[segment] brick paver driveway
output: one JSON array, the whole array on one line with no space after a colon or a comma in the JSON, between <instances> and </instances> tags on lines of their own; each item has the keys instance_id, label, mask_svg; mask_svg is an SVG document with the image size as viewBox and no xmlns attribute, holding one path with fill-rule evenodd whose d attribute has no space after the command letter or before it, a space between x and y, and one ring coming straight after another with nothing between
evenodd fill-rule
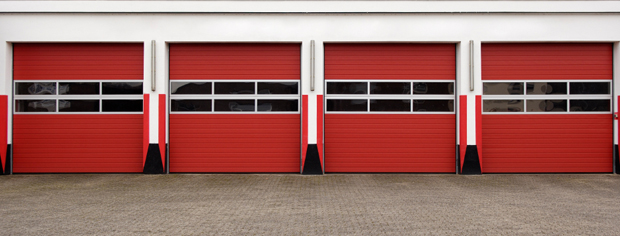
<instances>
[{"instance_id":1,"label":"brick paver driveway","mask_svg":"<svg viewBox=\"0 0 620 236\"><path fill-rule=\"evenodd\" d=\"M515 235L578 235L583 234L606 235L618 235L620 231L620 175L499 175L465 176L454 175L376 174L333 175L317 176L258 174L144 175L140 174L104 175L79 174L75 175L24 175L0 176L0 235L254 235L407 235L414 234Z\"/></svg>"}]
</instances>

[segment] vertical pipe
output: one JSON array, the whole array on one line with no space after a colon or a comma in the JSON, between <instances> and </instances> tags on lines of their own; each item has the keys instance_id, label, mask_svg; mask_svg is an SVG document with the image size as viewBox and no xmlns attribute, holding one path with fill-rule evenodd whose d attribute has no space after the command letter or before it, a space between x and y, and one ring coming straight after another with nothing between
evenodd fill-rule
<instances>
[{"instance_id":1,"label":"vertical pipe","mask_svg":"<svg viewBox=\"0 0 620 236\"><path fill-rule=\"evenodd\" d=\"M469 64L470 70L470 74L469 78L470 82L470 91L474 91L474 44L473 40L470 40L469 43L469 47L470 59Z\"/></svg>"},{"instance_id":2,"label":"vertical pipe","mask_svg":"<svg viewBox=\"0 0 620 236\"><path fill-rule=\"evenodd\" d=\"M311 62L310 75L310 90L313 91L315 90L315 41L313 40L312 39L310 43L311 51L311 57L310 64Z\"/></svg>"},{"instance_id":3,"label":"vertical pipe","mask_svg":"<svg viewBox=\"0 0 620 236\"><path fill-rule=\"evenodd\" d=\"M151 89L152 91L156 91L156 75L155 77L156 69L156 46L155 40L152 40L151 43Z\"/></svg>"}]
</instances>

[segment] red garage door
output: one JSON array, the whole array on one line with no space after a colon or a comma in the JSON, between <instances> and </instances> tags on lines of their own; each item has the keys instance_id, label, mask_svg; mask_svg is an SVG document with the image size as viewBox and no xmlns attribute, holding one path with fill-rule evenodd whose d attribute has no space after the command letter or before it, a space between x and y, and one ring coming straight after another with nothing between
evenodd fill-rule
<instances>
[{"instance_id":1,"label":"red garage door","mask_svg":"<svg viewBox=\"0 0 620 236\"><path fill-rule=\"evenodd\" d=\"M325 44L325 103L325 172L455 172L455 114L454 110L455 52L455 45L451 44Z\"/></svg>"},{"instance_id":2,"label":"red garage door","mask_svg":"<svg viewBox=\"0 0 620 236\"><path fill-rule=\"evenodd\" d=\"M171 44L170 52L170 172L300 172L300 44Z\"/></svg>"},{"instance_id":3,"label":"red garage door","mask_svg":"<svg viewBox=\"0 0 620 236\"><path fill-rule=\"evenodd\" d=\"M590 44L565 43L561 44L482 44L483 109L482 120L482 171L486 173L531 172L612 172L612 155L613 135L611 110L612 68L612 44L604 43Z\"/></svg>"},{"instance_id":4,"label":"red garage door","mask_svg":"<svg viewBox=\"0 0 620 236\"><path fill-rule=\"evenodd\" d=\"M143 94L142 86L143 74L143 44L27 44L14 44L14 103L13 144L14 161L13 172L18 173L87 172L142 172Z\"/></svg>"}]
</instances>

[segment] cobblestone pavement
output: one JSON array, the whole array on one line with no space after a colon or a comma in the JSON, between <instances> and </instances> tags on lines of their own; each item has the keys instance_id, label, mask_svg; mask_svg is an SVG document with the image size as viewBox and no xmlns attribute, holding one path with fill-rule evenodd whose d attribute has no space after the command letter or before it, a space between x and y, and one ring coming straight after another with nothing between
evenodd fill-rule
<instances>
[{"instance_id":1,"label":"cobblestone pavement","mask_svg":"<svg viewBox=\"0 0 620 236\"><path fill-rule=\"evenodd\" d=\"M459 235L618 235L620 231L620 175L485 175L481 176L390 174L365 174L312 176L264 174L197 174L145 175L139 174L22 175L0 176L0 235L412 235Z\"/></svg>"}]
</instances>

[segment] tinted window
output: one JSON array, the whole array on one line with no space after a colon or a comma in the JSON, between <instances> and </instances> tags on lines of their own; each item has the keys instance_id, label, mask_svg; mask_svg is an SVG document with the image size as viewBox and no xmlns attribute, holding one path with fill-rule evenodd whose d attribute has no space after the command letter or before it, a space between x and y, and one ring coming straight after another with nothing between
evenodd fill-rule
<instances>
[{"instance_id":1,"label":"tinted window","mask_svg":"<svg viewBox=\"0 0 620 236\"><path fill-rule=\"evenodd\" d=\"M367 83L365 82L328 82L327 85L327 94L368 94L367 87Z\"/></svg>"},{"instance_id":2,"label":"tinted window","mask_svg":"<svg viewBox=\"0 0 620 236\"><path fill-rule=\"evenodd\" d=\"M59 100L58 103L58 108L59 112L99 112L99 100Z\"/></svg>"},{"instance_id":3,"label":"tinted window","mask_svg":"<svg viewBox=\"0 0 620 236\"><path fill-rule=\"evenodd\" d=\"M327 111L366 111L368 110L367 105L367 100L355 99L328 99L326 102L327 107Z\"/></svg>"},{"instance_id":4,"label":"tinted window","mask_svg":"<svg viewBox=\"0 0 620 236\"><path fill-rule=\"evenodd\" d=\"M255 104L254 100L215 100L215 111L238 111L236 112L243 111L255 111Z\"/></svg>"},{"instance_id":5,"label":"tinted window","mask_svg":"<svg viewBox=\"0 0 620 236\"><path fill-rule=\"evenodd\" d=\"M483 111L486 112L520 112L524 111L524 105L523 100L483 100Z\"/></svg>"},{"instance_id":6,"label":"tinted window","mask_svg":"<svg viewBox=\"0 0 620 236\"><path fill-rule=\"evenodd\" d=\"M15 110L18 112L56 112L56 100L16 100L15 103Z\"/></svg>"},{"instance_id":7,"label":"tinted window","mask_svg":"<svg viewBox=\"0 0 620 236\"><path fill-rule=\"evenodd\" d=\"M255 83L253 82L215 82L215 94L255 94L255 87L254 89Z\"/></svg>"},{"instance_id":8,"label":"tinted window","mask_svg":"<svg viewBox=\"0 0 620 236\"><path fill-rule=\"evenodd\" d=\"M567 92L567 83L563 82L552 82L548 83L544 82L527 82L526 88L528 96L530 94L566 94Z\"/></svg>"},{"instance_id":9,"label":"tinted window","mask_svg":"<svg viewBox=\"0 0 620 236\"><path fill-rule=\"evenodd\" d=\"M610 93L610 89L609 85L611 85L607 82L570 82L570 93L573 94L608 94Z\"/></svg>"},{"instance_id":10,"label":"tinted window","mask_svg":"<svg viewBox=\"0 0 620 236\"><path fill-rule=\"evenodd\" d=\"M411 84L408 82L370 82L370 94L411 94Z\"/></svg>"},{"instance_id":11,"label":"tinted window","mask_svg":"<svg viewBox=\"0 0 620 236\"><path fill-rule=\"evenodd\" d=\"M143 94L143 86L142 88L143 83L141 82L103 82L102 85L102 94Z\"/></svg>"},{"instance_id":12,"label":"tinted window","mask_svg":"<svg viewBox=\"0 0 620 236\"><path fill-rule=\"evenodd\" d=\"M15 83L15 94L20 95L55 95L56 93L56 83L54 82L37 82L33 83L25 82L18 82L20 83Z\"/></svg>"},{"instance_id":13,"label":"tinted window","mask_svg":"<svg viewBox=\"0 0 620 236\"><path fill-rule=\"evenodd\" d=\"M413 100L413 110L415 111L442 112L450 112L454 111L454 104L453 100Z\"/></svg>"},{"instance_id":14,"label":"tinted window","mask_svg":"<svg viewBox=\"0 0 620 236\"><path fill-rule=\"evenodd\" d=\"M102 111L105 112L142 112L143 108L143 101L141 100L103 100L102 103Z\"/></svg>"},{"instance_id":15,"label":"tinted window","mask_svg":"<svg viewBox=\"0 0 620 236\"><path fill-rule=\"evenodd\" d=\"M454 83L450 82L414 82L413 85L414 88L413 91L414 94L454 94Z\"/></svg>"},{"instance_id":16,"label":"tinted window","mask_svg":"<svg viewBox=\"0 0 620 236\"><path fill-rule=\"evenodd\" d=\"M570 111L573 112L578 112L599 111L610 111L610 100L570 100ZM572 87L571 90L572 92Z\"/></svg>"},{"instance_id":17,"label":"tinted window","mask_svg":"<svg viewBox=\"0 0 620 236\"><path fill-rule=\"evenodd\" d=\"M524 94L523 83L498 83L487 82L483 83L483 94L488 95L513 95Z\"/></svg>"},{"instance_id":18,"label":"tinted window","mask_svg":"<svg viewBox=\"0 0 620 236\"><path fill-rule=\"evenodd\" d=\"M411 100L370 100L370 111L384 111L388 112L393 111L402 111L407 112L411 111Z\"/></svg>"},{"instance_id":19,"label":"tinted window","mask_svg":"<svg viewBox=\"0 0 620 236\"><path fill-rule=\"evenodd\" d=\"M258 82L258 94L298 94L298 83L296 82Z\"/></svg>"},{"instance_id":20,"label":"tinted window","mask_svg":"<svg viewBox=\"0 0 620 236\"><path fill-rule=\"evenodd\" d=\"M563 112L567 111L567 101L565 100L527 100L527 111L530 112Z\"/></svg>"},{"instance_id":21,"label":"tinted window","mask_svg":"<svg viewBox=\"0 0 620 236\"><path fill-rule=\"evenodd\" d=\"M212 83L210 82L171 82L171 93L174 94L211 94L212 92Z\"/></svg>"},{"instance_id":22,"label":"tinted window","mask_svg":"<svg viewBox=\"0 0 620 236\"><path fill-rule=\"evenodd\" d=\"M99 93L99 88L100 84L98 83L92 83L88 82L80 83L81 82L73 83L74 82L69 83L65 83L61 82L62 83L59 83L58 93L62 95L68 94L69 95L84 95L93 94L98 95Z\"/></svg>"},{"instance_id":23,"label":"tinted window","mask_svg":"<svg viewBox=\"0 0 620 236\"><path fill-rule=\"evenodd\" d=\"M275 111L273 112L282 111L298 111L298 100L294 99L290 99L292 100L258 100L257 110L260 111Z\"/></svg>"},{"instance_id":24,"label":"tinted window","mask_svg":"<svg viewBox=\"0 0 620 236\"><path fill-rule=\"evenodd\" d=\"M210 100L184 100L174 99L172 100L171 101L171 111L204 111L208 112L212 111L212 101Z\"/></svg>"}]
</instances>

